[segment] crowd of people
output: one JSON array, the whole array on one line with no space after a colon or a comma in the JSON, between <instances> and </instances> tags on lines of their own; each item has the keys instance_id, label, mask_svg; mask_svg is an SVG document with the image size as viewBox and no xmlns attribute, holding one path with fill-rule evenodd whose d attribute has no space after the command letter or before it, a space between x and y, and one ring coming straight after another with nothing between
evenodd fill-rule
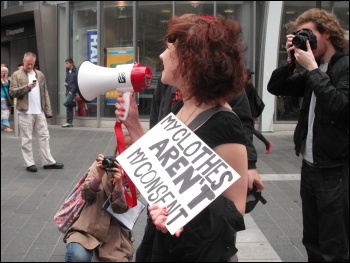
<instances>
[{"instance_id":1,"label":"crowd of people","mask_svg":"<svg viewBox=\"0 0 350 263\"><path fill-rule=\"evenodd\" d=\"M187 14L169 19L165 38L165 50L159 55L164 67L153 96L150 120L151 129L169 113L173 113L179 121L188 127L202 113L211 108L217 112L194 130L195 134L223 160L238 173L239 178L198 214L171 236L166 224L169 213L168 209L156 203L148 206L147 211L148 216L143 238L136 252L136 262L237 261L236 234L245 229L244 219L247 191L255 186L258 192L262 192L265 186L256 166L257 155L253 142L253 134L264 142L268 154L273 146L255 127L255 116L251 101L250 90L255 88L251 80L251 71L247 69L244 54L247 49L240 24L233 19L227 19L220 15L214 16ZM302 241L307 251L308 261L335 262L349 261L349 74L348 43L345 38L345 32L334 15L324 10L314 8L306 11L287 25L289 32L286 37L287 62L272 73L266 90L277 96L289 96L302 98L302 105L294 135L295 153L302 156L300 191L302 203L303 235ZM134 261L133 232L118 224L101 207L108 198L120 214L128 210L123 193L122 165L116 162L114 170L107 172L102 166L104 155L99 154L89 170L89 174L83 188L83 197L87 202L79 218L63 237L67 245L66 262L112 261ZM21 147L26 171L37 172L32 149L32 135L34 131L39 141L40 158L44 169L61 169L65 166L52 157L49 144L49 132L46 119L52 117L50 100L44 74L35 68L36 56L33 52L25 52L22 66L8 78L8 69L2 65L1 72L2 82L1 103L3 132L13 132L3 112L10 112L6 96L17 98L17 109L19 113L19 126L22 142ZM72 59L66 59L66 92L67 122L61 127L73 127L73 102L76 95L76 69ZM127 130L131 144L141 138L145 133L139 118L138 107L132 92L131 94L128 117L121 121ZM119 93L115 113L117 118L123 117L125 110L123 96ZM294 39L298 33L308 31L308 38L301 38L305 45L299 47ZM310 45L311 40L318 45ZM111 177L117 180L111 182Z\"/></svg>"}]
</instances>

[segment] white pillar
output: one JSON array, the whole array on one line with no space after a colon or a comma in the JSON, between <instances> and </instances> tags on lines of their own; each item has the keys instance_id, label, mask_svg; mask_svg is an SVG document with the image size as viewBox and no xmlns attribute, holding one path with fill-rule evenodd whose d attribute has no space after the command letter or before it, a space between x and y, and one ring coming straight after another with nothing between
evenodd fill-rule
<instances>
[{"instance_id":1,"label":"white pillar","mask_svg":"<svg viewBox=\"0 0 350 263\"><path fill-rule=\"evenodd\" d=\"M265 45L264 56L263 68L261 71L263 74L263 81L262 98L265 104L266 105L261 117L261 132L273 132L273 120L275 105L275 96L271 94L267 91L267 85L272 73L277 67L278 63L279 45L281 23L282 19L282 15L283 1L269 1L267 11L265 34Z\"/></svg>"}]
</instances>

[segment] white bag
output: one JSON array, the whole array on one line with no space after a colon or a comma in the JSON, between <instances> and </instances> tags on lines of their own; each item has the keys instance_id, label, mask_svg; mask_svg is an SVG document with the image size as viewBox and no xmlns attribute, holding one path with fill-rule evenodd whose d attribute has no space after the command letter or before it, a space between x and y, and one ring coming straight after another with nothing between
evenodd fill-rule
<instances>
[{"instance_id":1,"label":"white bag","mask_svg":"<svg viewBox=\"0 0 350 263\"><path fill-rule=\"evenodd\" d=\"M9 119L10 111L7 109L3 110L1 110L1 120L8 120Z\"/></svg>"}]
</instances>

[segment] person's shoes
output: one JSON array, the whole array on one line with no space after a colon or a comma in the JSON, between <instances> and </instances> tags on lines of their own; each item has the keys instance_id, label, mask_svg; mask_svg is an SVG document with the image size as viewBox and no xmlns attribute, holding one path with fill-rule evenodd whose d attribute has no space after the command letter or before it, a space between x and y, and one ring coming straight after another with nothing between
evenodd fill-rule
<instances>
[{"instance_id":1,"label":"person's shoes","mask_svg":"<svg viewBox=\"0 0 350 263\"><path fill-rule=\"evenodd\" d=\"M37 172L37 167L35 165L31 165L31 166L26 167L26 170L30 172Z\"/></svg>"},{"instance_id":2,"label":"person's shoes","mask_svg":"<svg viewBox=\"0 0 350 263\"><path fill-rule=\"evenodd\" d=\"M60 163L56 163L54 164L48 165L44 165L43 168L46 169L62 169L64 166L65 165Z\"/></svg>"},{"instance_id":3,"label":"person's shoes","mask_svg":"<svg viewBox=\"0 0 350 263\"><path fill-rule=\"evenodd\" d=\"M228 262L238 262L238 258L237 253L231 257Z\"/></svg>"},{"instance_id":4,"label":"person's shoes","mask_svg":"<svg viewBox=\"0 0 350 263\"><path fill-rule=\"evenodd\" d=\"M271 149L273 146L272 142L269 142L268 146L267 146L265 151L263 152L266 154L270 153Z\"/></svg>"},{"instance_id":5,"label":"person's shoes","mask_svg":"<svg viewBox=\"0 0 350 263\"><path fill-rule=\"evenodd\" d=\"M3 131L6 132L13 132L13 128L12 130L11 128L6 126L7 127L4 127Z\"/></svg>"},{"instance_id":6,"label":"person's shoes","mask_svg":"<svg viewBox=\"0 0 350 263\"><path fill-rule=\"evenodd\" d=\"M66 123L61 126L64 128L73 127L73 124L67 123Z\"/></svg>"}]
</instances>

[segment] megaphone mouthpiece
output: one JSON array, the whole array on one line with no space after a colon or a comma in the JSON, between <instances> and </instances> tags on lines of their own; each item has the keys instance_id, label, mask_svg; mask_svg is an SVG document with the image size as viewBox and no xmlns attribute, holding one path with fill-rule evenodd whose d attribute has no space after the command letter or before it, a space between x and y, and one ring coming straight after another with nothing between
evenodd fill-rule
<instances>
[{"instance_id":1,"label":"megaphone mouthpiece","mask_svg":"<svg viewBox=\"0 0 350 263\"><path fill-rule=\"evenodd\" d=\"M141 90L142 89L147 88L151 85L153 77L153 75L151 71L148 67L141 66L139 63L135 62L134 61L134 66L131 73L131 81L133 88L134 92L140 92Z\"/></svg>"}]
</instances>

